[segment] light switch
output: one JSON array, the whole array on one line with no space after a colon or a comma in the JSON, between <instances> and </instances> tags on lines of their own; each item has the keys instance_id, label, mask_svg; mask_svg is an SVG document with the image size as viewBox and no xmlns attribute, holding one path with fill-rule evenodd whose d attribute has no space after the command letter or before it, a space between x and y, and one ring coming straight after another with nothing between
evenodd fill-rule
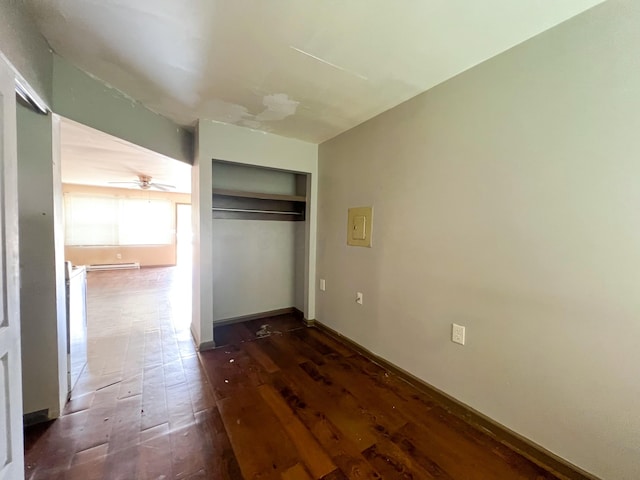
<instances>
[{"instance_id":1,"label":"light switch","mask_svg":"<svg viewBox=\"0 0 640 480\"><path fill-rule=\"evenodd\" d=\"M371 247L372 220L372 207L357 207L348 209L347 244L352 246L356 246Z\"/></svg>"},{"instance_id":2,"label":"light switch","mask_svg":"<svg viewBox=\"0 0 640 480\"><path fill-rule=\"evenodd\" d=\"M356 215L354 218L352 237L356 240L366 240L366 216L362 215Z\"/></svg>"}]
</instances>

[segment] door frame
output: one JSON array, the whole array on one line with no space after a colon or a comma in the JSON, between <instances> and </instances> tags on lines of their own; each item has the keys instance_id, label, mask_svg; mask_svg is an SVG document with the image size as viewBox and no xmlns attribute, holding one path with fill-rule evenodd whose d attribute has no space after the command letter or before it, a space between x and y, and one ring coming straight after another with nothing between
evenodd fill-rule
<instances>
[{"instance_id":1,"label":"door frame","mask_svg":"<svg viewBox=\"0 0 640 480\"><path fill-rule=\"evenodd\" d=\"M20 313L18 198L17 153L16 80L15 74L9 63L0 55L0 236L2 240L0 247L0 426L0 436L0 480L20 480L24 478L23 424Z\"/></svg>"},{"instance_id":2,"label":"door frame","mask_svg":"<svg viewBox=\"0 0 640 480\"><path fill-rule=\"evenodd\" d=\"M179 259L180 242L179 239L179 216L178 212L181 206L188 206L191 210L192 205L191 203L179 202L175 202L175 240L176 262L176 266L180 266L178 261ZM191 229L192 236L191 245L193 248L193 229ZM188 216L189 220L191 224L191 215ZM191 263L193 263L193 259L191 259Z\"/></svg>"}]
</instances>

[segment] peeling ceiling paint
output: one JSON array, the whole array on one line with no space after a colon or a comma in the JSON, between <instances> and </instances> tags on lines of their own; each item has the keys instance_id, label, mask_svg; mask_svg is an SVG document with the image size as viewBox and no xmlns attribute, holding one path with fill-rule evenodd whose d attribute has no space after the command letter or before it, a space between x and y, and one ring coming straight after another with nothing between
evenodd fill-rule
<instances>
[{"instance_id":1,"label":"peeling ceiling paint","mask_svg":"<svg viewBox=\"0 0 640 480\"><path fill-rule=\"evenodd\" d=\"M268 122L279 121L284 119L289 116L294 115L300 102L291 99L284 93L264 95L262 102L262 108L259 113L253 114L244 106L227 102L217 99L213 99L207 102L205 108L216 113L218 121L245 126L255 129L268 129Z\"/></svg>"},{"instance_id":2,"label":"peeling ceiling paint","mask_svg":"<svg viewBox=\"0 0 640 480\"><path fill-rule=\"evenodd\" d=\"M260 114L256 115L255 119L261 122L264 121L268 121L281 120L291 115L295 114L297 108L300 102L290 99L286 94L280 93L282 94L276 94L268 95L263 98L263 104L266 108Z\"/></svg>"},{"instance_id":3,"label":"peeling ceiling paint","mask_svg":"<svg viewBox=\"0 0 640 480\"><path fill-rule=\"evenodd\" d=\"M595 5L603 0L342 0L195 0L184 2L170 0L25 0L42 32L54 50L74 64L150 108L184 126L192 126L200 118L235 124L320 143Z\"/></svg>"}]
</instances>

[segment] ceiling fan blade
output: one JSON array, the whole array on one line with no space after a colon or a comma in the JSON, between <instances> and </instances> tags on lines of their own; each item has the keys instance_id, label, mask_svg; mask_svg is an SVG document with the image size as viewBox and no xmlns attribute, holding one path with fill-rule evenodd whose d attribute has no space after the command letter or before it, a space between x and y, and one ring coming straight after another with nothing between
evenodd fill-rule
<instances>
[{"instance_id":1,"label":"ceiling fan blade","mask_svg":"<svg viewBox=\"0 0 640 480\"><path fill-rule=\"evenodd\" d=\"M150 186L159 190L166 191L171 191L176 188L175 186L160 184L155 183L151 183Z\"/></svg>"},{"instance_id":2,"label":"ceiling fan blade","mask_svg":"<svg viewBox=\"0 0 640 480\"><path fill-rule=\"evenodd\" d=\"M158 188L164 190L172 190L176 188L176 186L172 185L159 183L151 182L150 185L156 188Z\"/></svg>"},{"instance_id":3,"label":"ceiling fan blade","mask_svg":"<svg viewBox=\"0 0 640 480\"><path fill-rule=\"evenodd\" d=\"M140 179L132 181L112 181L107 183L114 185L128 185L135 186L143 190L147 190L151 188L163 191L171 191L177 188L173 185L165 184L161 183L151 182L151 177L144 175L139 175Z\"/></svg>"}]
</instances>

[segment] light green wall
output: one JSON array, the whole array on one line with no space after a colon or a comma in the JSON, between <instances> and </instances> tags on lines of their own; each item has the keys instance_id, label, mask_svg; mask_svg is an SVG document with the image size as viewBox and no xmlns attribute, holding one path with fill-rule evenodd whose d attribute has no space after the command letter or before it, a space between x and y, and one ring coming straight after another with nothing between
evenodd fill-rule
<instances>
[{"instance_id":1,"label":"light green wall","mask_svg":"<svg viewBox=\"0 0 640 480\"><path fill-rule=\"evenodd\" d=\"M25 414L47 409L51 419L59 415L67 394L66 341L66 325L65 308L59 309L56 285L62 280L61 288L64 293L64 277L58 278L56 271L54 191L54 168L60 168L52 162L52 115L40 115L18 104L17 109L18 143L18 175L20 248L22 369L23 385L23 405ZM61 299L64 308L64 295Z\"/></svg>"},{"instance_id":2,"label":"light green wall","mask_svg":"<svg viewBox=\"0 0 640 480\"><path fill-rule=\"evenodd\" d=\"M638 414L640 349L640 161L640 2L628 0L611 0L319 146L318 278L326 278L327 292L317 292L317 319L431 384L575 464L606 479L640 479L640 418ZM373 248L346 247L347 207L373 205ZM467 346L451 343L451 322L467 326ZM354 303L356 290L364 293L364 306Z\"/></svg>"},{"instance_id":3,"label":"light green wall","mask_svg":"<svg viewBox=\"0 0 640 480\"><path fill-rule=\"evenodd\" d=\"M175 159L191 164L193 157L193 137L192 133L148 109L137 102L78 69L61 57L54 55L53 62L53 109L55 113Z\"/></svg>"},{"instance_id":4,"label":"light green wall","mask_svg":"<svg viewBox=\"0 0 640 480\"><path fill-rule=\"evenodd\" d=\"M296 225L301 222L282 221L221 219L213 219L212 255L213 259L213 322L291 307L295 306L297 286L296 281Z\"/></svg>"},{"instance_id":5,"label":"light green wall","mask_svg":"<svg viewBox=\"0 0 640 480\"><path fill-rule=\"evenodd\" d=\"M223 162L214 162L213 167L212 180L214 188L287 195L296 195L296 175L288 172L264 168L259 168Z\"/></svg>"},{"instance_id":6,"label":"light green wall","mask_svg":"<svg viewBox=\"0 0 640 480\"><path fill-rule=\"evenodd\" d=\"M23 0L2 0L0 4L0 53L4 55L42 100L50 105L52 96L52 58L48 44L37 28L27 12Z\"/></svg>"}]
</instances>

